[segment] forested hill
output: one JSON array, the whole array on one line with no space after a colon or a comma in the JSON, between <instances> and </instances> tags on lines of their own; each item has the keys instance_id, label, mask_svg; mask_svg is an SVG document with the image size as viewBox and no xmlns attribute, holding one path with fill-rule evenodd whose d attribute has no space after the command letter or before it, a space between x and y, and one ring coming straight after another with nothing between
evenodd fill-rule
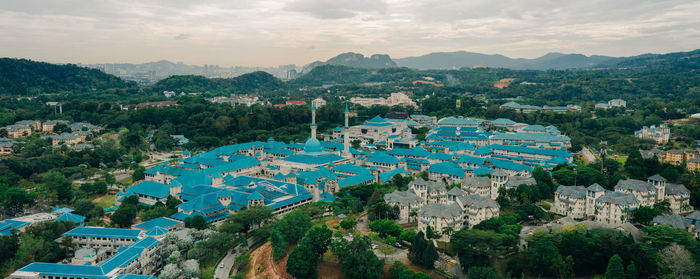
<instances>
[{"instance_id":1,"label":"forested hill","mask_svg":"<svg viewBox=\"0 0 700 279\"><path fill-rule=\"evenodd\" d=\"M696 73L700 68L700 49L698 49L693 51L672 53L660 55L643 55L634 59L623 61L612 66L613 68L632 69L647 69L670 68L688 68L695 69Z\"/></svg>"},{"instance_id":2,"label":"forested hill","mask_svg":"<svg viewBox=\"0 0 700 279\"><path fill-rule=\"evenodd\" d=\"M220 93L233 94L240 94L255 93L261 91L275 90L279 89L283 86L283 82L279 79L266 72L258 71L231 78L207 78L202 76L192 75L184 75L172 76L159 81L148 88L155 93L159 93L164 91L187 92L208 92L215 91Z\"/></svg>"},{"instance_id":3,"label":"forested hill","mask_svg":"<svg viewBox=\"0 0 700 279\"><path fill-rule=\"evenodd\" d=\"M51 93L69 92L76 93L89 92L109 89L132 87L132 83L126 82L115 76L103 72L99 70L80 67L72 64L60 65L33 61L25 59L0 58L0 95L17 95L24 96Z\"/></svg>"}]
</instances>

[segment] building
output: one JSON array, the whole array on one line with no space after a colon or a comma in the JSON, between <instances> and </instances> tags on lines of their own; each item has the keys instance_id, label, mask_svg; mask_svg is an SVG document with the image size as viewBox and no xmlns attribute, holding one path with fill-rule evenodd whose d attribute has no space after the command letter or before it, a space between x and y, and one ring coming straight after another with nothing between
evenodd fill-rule
<instances>
[{"instance_id":1,"label":"building","mask_svg":"<svg viewBox=\"0 0 700 279\"><path fill-rule=\"evenodd\" d=\"M595 108L598 109L608 109L618 107L626 107L626 101L621 99L614 99L610 100L606 103L601 103L595 104Z\"/></svg>"},{"instance_id":2,"label":"building","mask_svg":"<svg viewBox=\"0 0 700 279\"><path fill-rule=\"evenodd\" d=\"M91 227L79 227L65 233L64 236L71 237L78 247L71 264L34 262L15 271L6 278L13 279L68 279L83 278L106 279L129 278L153 278L145 275L153 274L163 265L160 241L164 235L150 236L143 234L138 230L101 228Z\"/></svg>"},{"instance_id":3,"label":"building","mask_svg":"<svg viewBox=\"0 0 700 279\"><path fill-rule=\"evenodd\" d=\"M79 130L70 133L66 132L59 134L53 134L46 136L42 136L42 138L49 139L51 140L54 147L58 146L62 144L65 144L69 146L74 146L87 140L87 137L90 133L86 131L79 131Z\"/></svg>"},{"instance_id":4,"label":"building","mask_svg":"<svg viewBox=\"0 0 700 279\"><path fill-rule=\"evenodd\" d=\"M312 100L312 104L317 108L319 108L326 105L327 102L321 97L315 98L317 99Z\"/></svg>"},{"instance_id":5,"label":"building","mask_svg":"<svg viewBox=\"0 0 700 279\"><path fill-rule=\"evenodd\" d=\"M76 122L68 125L69 128L74 132L86 131L87 132L96 133L100 132L103 128L103 127L89 123L85 122Z\"/></svg>"},{"instance_id":6,"label":"building","mask_svg":"<svg viewBox=\"0 0 700 279\"><path fill-rule=\"evenodd\" d=\"M539 111L544 112L548 112L563 113L579 111L581 110L581 106L571 104L564 106L542 106L522 105L516 102L511 101L503 104L499 107L502 109L512 109L518 112L524 113L539 112Z\"/></svg>"},{"instance_id":7,"label":"building","mask_svg":"<svg viewBox=\"0 0 700 279\"><path fill-rule=\"evenodd\" d=\"M693 207L689 205L689 192L684 185L667 183L666 179L657 174L644 181L632 179L620 180L614 188L614 192L605 190L599 184L594 184L586 188L582 186L559 186L555 194L555 203L553 209L555 213L576 218L583 218L589 216L595 216L596 220L611 224L620 224L629 219L629 211L640 206L654 206L658 201L669 200L671 210L675 213L691 212Z\"/></svg>"},{"instance_id":8,"label":"building","mask_svg":"<svg viewBox=\"0 0 700 279\"><path fill-rule=\"evenodd\" d=\"M664 144L669 142L670 136L670 128L664 124L657 126L653 125L648 127L646 126L639 130L634 133L636 137L644 139L649 139L653 140L658 144Z\"/></svg>"},{"instance_id":9,"label":"building","mask_svg":"<svg viewBox=\"0 0 700 279\"><path fill-rule=\"evenodd\" d=\"M363 106L368 107L375 105L392 106L408 106L417 107L417 104L404 92L397 92L390 94L389 98L374 98L352 97L349 102Z\"/></svg>"},{"instance_id":10,"label":"building","mask_svg":"<svg viewBox=\"0 0 700 279\"><path fill-rule=\"evenodd\" d=\"M178 104L174 101L161 101L159 102L146 102L137 104L135 108L137 109L141 109L149 107L154 107L158 108L171 106L175 106Z\"/></svg>"},{"instance_id":11,"label":"building","mask_svg":"<svg viewBox=\"0 0 700 279\"><path fill-rule=\"evenodd\" d=\"M0 138L0 155L5 155L12 154L13 150L12 147L14 144L14 140L7 138Z\"/></svg>"},{"instance_id":12,"label":"building","mask_svg":"<svg viewBox=\"0 0 700 279\"><path fill-rule=\"evenodd\" d=\"M30 126L13 124L15 125L9 125L4 128L7 132L8 133L8 137L12 139L22 138L28 136L32 135L32 129Z\"/></svg>"},{"instance_id":13,"label":"building","mask_svg":"<svg viewBox=\"0 0 700 279\"><path fill-rule=\"evenodd\" d=\"M68 125L70 122L66 120L47 120L42 124L42 128L41 131L45 133L52 133L54 132L54 128L58 123Z\"/></svg>"},{"instance_id":14,"label":"building","mask_svg":"<svg viewBox=\"0 0 700 279\"><path fill-rule=\"evenodd\" d=\"M456 231L464 228L473 226L485 220L499 215L499 207L497 203L489 198L470 194L457 187L447 191L443 182L424 180L419 178L410 183L407 191L396 191L384 195L384 200L390 206L399 206L399 223L418 222L418 229L424 232L430 227L438 232L445 227L450 227ZM442 236L442 240L448 240L447 236Z\"/></svg>"},{"instance_id":15,"label":"building","mask_svg":"<svg viewBox=\"0 0 700 279\"><path fill-rule=\"evenodd\" d=\"M587 216L594 216L596 220L603 223L620 225L630 219L631 211L640 206L633 194L618 192L607 191L597 184L594 184L586 188L582 186L559 186L555 193L555 203L552 209L555 213L576 218L583 218Z\"/></svg>"},{"instance_id":16,"label":"building","mask_svg":"<svg viewBox=\"0 0 700 279\"><path fill-rule=\"evenodd\" d=\"M228 103L232 105L240 105L251 106L255 104L261 104L265 103L261 101L258 96L245 94L241 95L235 95L233 94L228 97L219 96L219 97L206 98L207 101L215 103Z\"/></svg>"}]
</instances>

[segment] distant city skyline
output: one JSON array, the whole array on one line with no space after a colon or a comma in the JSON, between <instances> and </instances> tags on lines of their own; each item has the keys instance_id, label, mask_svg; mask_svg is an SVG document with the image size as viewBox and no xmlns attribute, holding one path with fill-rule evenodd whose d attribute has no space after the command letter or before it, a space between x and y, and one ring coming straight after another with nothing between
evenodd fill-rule
<instances>
[{"instance_id":1,"label":"distant city skyline","mask_svg":"<svg viewBox=\"0 0 700 279\"><path fill-rule=\"evenodd\" d=\"M550 52L577 53L589 55L630 56L648 53L664 53L700 49L700 2L684 0L658 1L623 0L619 1L548 1L544 0L494 1L425 0L415 1L389 0L364 0L212 1L157 0L151 1L24 0L20 1L0 0L0 56L21 58L58 63L102 64L107 63L141 63L165 60L193 65L245 66L274 67L287 64L305 65L317 60L324 61L343 52L357 52L365 55L388 54L393 58L424 55L433 52L467 51L489 54L500 54L515 58L535 58Z\"/></svg>"}]
</instances>

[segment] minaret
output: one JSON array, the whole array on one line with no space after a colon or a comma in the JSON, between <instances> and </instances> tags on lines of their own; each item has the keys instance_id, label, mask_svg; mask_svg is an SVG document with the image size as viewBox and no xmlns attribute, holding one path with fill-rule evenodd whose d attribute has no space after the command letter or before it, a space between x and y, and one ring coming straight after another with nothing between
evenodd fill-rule
<instances>
[{"instance_id":1,"label":"minaret","mask_svg":"<svg viewBox=\"0 0 700 279\"><path fill-rule=\"evenodd\" d=\"M349 149L350 145L349 134L349 119L348 121L349 116L349 112L347 103L346 102L345 113L345 125L343 129L343 143L344 145L343 156L350 159L351 155Z\"/></svg>"},{"instance_id":2,"label":"minaret","mask_svg":"<svg viewBox=\"0 0 700 279\"><path fill-rule=\"evenodd\" d=\"M316 133L317 127L315 119L316 115L315 103L312 102L312 114L311 133L311 138L317 139L316 138Z\"/></svg>"}]
</instances>

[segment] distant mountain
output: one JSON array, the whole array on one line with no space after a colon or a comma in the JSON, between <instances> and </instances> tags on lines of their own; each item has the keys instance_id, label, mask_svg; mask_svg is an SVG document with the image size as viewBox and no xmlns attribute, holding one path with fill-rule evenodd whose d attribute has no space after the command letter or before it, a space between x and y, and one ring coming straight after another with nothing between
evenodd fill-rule
<instances>
[{"instance_id":1,"label":"distant mountain","mask_svg":"<svg viewBox=\"0 0 700 279\"><path fill-rule=\"evenodd\" d=\"M195 75L212 78L229 78L257 71L264 71L278 77L285 77L289 70L296 70L296 65L283 65L276 67L246 67L240 66L228 67L224 67L217 65L188 65L180 62L176 63L166 60L139 64L121 63L91 64L83 65L87 67L100 69L107 73L113 74L127 80L133 80L145 85L154 83L159 80L176 75Z\"/></svg>"},{"instance_id":2,"label":"distant mountain","mask_svg":"<svg viewBox=\"0 0 700 279\"><path fill-rule=\"evenodd\" d=\"M23 59L0 58L0 95L32 95L63 92L72 92L77 93L116 88L125 88L133 85L117 77L95 69L91 69L70 64L62 65L39 62Z\"/></svg>"},{"instance_id":3,"label":"distant mountain","mask_svg":"<svg viewBox=\"0 0 700 279\"><path fill-rule=\"evenodd\" d=\"M633 58L621 61L609 67L632 69L638 68L655 69L672 67L687 68L692 68L694 71L700 67L700 49L687 52L680 52L664 54L646 54L637 56Z\"/></svg>"},{"instance_id":4,"label":"distant mountain","mask_svg":"<svg viewBox=\"0 0 700 279\"><path fill-rule=\"evenodd\" d=\"M303 72L308 72L312 69L319 66L326 65L344 66L358 68L387 68L396 67L397 65L388 55L382 54L375 54L368 57L358 53L349 52L347 53L343 53L330 59L325 62L317 61L304 66Z\"/></svg>"},{"instance_id":5,"label":"distant mountain","mask_svg":"<svg viewBox=\"0 0 700 279\"><path fill-rule=\"evenodd\" d=\"M490 67L516 69L529 69L538 70L584 68L588 68L600 65L611 65L629 58L620 58L605 56L587 56L580 54L549 53L543 56L534 59L516 58L510 58L499 54L491 55L462 51L456 52L440 52L427 54L422 56L394 59L398 66L419 69L457 69L465 67L475 67L481 64Z\"/></svg>"},{"instance_id":6,"label":"distant mountain","mask_svg":"<svg viewBox=\"0 0 700 279\"><path fill-rule=\"evenodd\" d=\"M187 92L187 93L198 92L217 91L221 93L234 94L245 94L263 90L275 90L280 88L284 85L281 80L266 72L258 71L231 78L207 78L202 76L192 75L184 75L172 76L161 80L149 87L150 90L156 93L161 93L162 91Z\"/></svg>"}]
</instances>

